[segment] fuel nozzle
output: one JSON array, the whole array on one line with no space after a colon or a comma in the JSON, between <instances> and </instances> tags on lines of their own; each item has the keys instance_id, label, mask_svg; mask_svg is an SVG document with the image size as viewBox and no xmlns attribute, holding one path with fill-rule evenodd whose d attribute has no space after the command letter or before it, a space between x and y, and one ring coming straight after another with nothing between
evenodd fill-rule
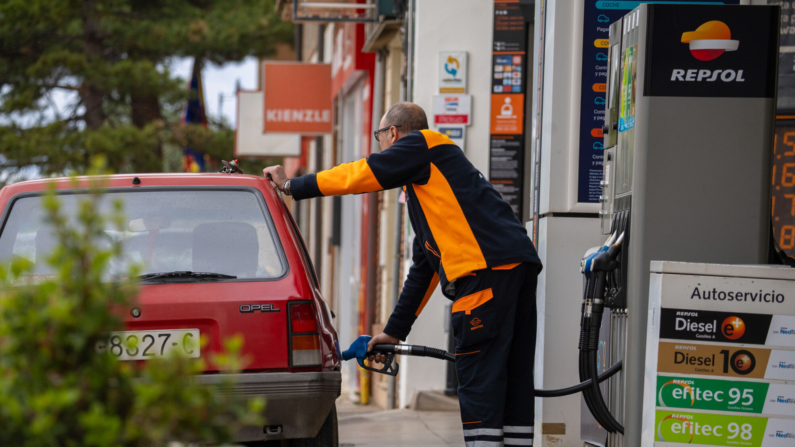
<instances>
[{"instance_id":1,"label":"fuel nozzle","mask_svg":"<svg viewBox=\"0 0 795 447\"><path fill-rule=\"evenodd\" d=\"M355 358L360 366L364 369L393 376L397 375L400 366L394 361L394 356L400 345L382 344L374 345L373 351L368 352L368 345L372 337L366 335L362 335L355 340L348 349L342 352L342 356L343 360L350 360ZM382 353L386 355L386 359L382 368L375 368L365 363L365 359L375 353Z\"/></svg>"}]
</instances>

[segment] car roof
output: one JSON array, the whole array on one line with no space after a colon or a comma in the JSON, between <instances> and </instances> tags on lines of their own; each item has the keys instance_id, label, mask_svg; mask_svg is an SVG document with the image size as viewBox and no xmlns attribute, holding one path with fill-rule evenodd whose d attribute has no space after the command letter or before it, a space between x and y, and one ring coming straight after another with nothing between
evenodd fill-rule
<instances>
[{"instance_id":1,"label":"car roof","mask_svg":"<svg viewBox=\"0 0 795 447\"><path fill-rule=\"evenodd\" d=\"M103 176L85 176L48 178L25 181L9 185L2 188L3 195L14 195L25 192L46 191L52 182L57 189L77 189L90 187L95 181L99 180L101 186L112 188L128 187L133 188L139 187L166 186L238 186L260 188L270 183L261 176L238 174L204 173L156 173L152 174L122 174ZM134 184L135 177L139 180L140 184Z\"/></svg>"}]
</instances>

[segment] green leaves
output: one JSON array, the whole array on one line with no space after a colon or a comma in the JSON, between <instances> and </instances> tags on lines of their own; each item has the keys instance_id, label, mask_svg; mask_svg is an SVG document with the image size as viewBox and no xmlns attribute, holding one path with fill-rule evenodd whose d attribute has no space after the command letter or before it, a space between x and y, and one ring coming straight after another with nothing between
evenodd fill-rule
<instances>
[{"instance_id":1,"label":"green leaves","mask_svg":"<svg viewBox=\"0 0 795 447\"><path fill-rule=\"evenodd\" d=\"M21 258L8 265L0 265L0 422L0 445L29 446L164 446L171 441L214 443L229 442L235 431L245 423L263 426L260 416L264 403L258 400L243 404L223 390L228 384L219 388L192 385L191 376L201 373L205 366L203 362L177 356L147 361L143 366L129 362L117 362L113 356L96 352L96 346L108 332L124 329L117 309L129 309L136 301L136 284L106 281L102 275L121 254L119 239L109 238L106 229L122 232L127 221L122 215L122 204L116 203L110 216L99 215L105 160L98 160L91 168L90 194L79 205L76 222L67 221L54 189L50 190L44 202L47 220L52 226L58 242L57 247L47 262L57 273L46 277L33 274L33 263ZM238 356L244 342L240 336L225 342L225 351L210 359L232 373L245 367L245 359ZM139 273L134 267L125 277L135 277Z\"/></svg>"},{"instance_id":2,"label":"green leaves","mask_svg":"<svg viewBox=\"0 0 795 447\"><path fill-rule=\"evenodd\" d=\"M106 154L111 165L124 172L157 172L175 167L163 159L163 148L181 143L180 120L188 95L184 80L176 79L167 68L173 58L192 57L217 64L240 61L249 56L264 57L274 54L279 43L292 43L293 24L282 22L275 11L275 0L8 0L0 3L0 152L0 171L13 174L34 165L42 175L84 173L90 168L88 161L93 155ZM233 158L233 139L221 138L222 145L213 148L227 159ZM65 95L70 105L56 117L52 106L54 95ZM222 122L210 126L209 133L231 131Z\"/></svg>"}]
</instances>

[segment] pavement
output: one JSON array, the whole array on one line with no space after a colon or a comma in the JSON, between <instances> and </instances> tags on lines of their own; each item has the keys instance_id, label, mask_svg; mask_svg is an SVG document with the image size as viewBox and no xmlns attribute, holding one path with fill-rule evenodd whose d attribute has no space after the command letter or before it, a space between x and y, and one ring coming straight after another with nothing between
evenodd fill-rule
<instances>
[{"instance_id":1,"label":"pavement","mask_svg":"<svg viewBox=\"0 0 795 447\"><path fill-rule=\"evenodd\" d=\"M390 410L380 410L376 405L357 405L341 397L337 402L337 408L339 424L339 447L382 447L411 445L412 447L451 446L463 446L464 442L459 413L455 411L416 411L408 409Z\"/></svg>"}]
</instances>

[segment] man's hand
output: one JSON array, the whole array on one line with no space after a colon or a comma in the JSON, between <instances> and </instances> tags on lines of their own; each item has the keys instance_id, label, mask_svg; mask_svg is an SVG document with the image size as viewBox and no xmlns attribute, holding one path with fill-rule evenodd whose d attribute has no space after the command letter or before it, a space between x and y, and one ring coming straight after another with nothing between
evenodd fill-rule
<instances>
[{"instance_id":1,"label":"man's hand","mask_svg":"<svg viewBox=\"0 0 795 447\"><path fill-rule=\"evenodd\" d=\"M373 346L377 344L399 344L400 340L385 333L382 333L375 336L369 341L368 346L368 352L372 351ZM370 362L384 363L386 359L386 355L382 353L378 353L367 357Z\"/></svg>"},{"instance_id":2,"label":"man's hand","mask_svg":"<svg viewBox=\"0 0 795 447\"><path fill-rule=\"evenodd\" d=\"M280 191L283 191L283 186L288 177L287 177L283 167L279 165L275 165L263 169L263 175L267 178L271 180Z\"/></svg>"}]
</instances>

